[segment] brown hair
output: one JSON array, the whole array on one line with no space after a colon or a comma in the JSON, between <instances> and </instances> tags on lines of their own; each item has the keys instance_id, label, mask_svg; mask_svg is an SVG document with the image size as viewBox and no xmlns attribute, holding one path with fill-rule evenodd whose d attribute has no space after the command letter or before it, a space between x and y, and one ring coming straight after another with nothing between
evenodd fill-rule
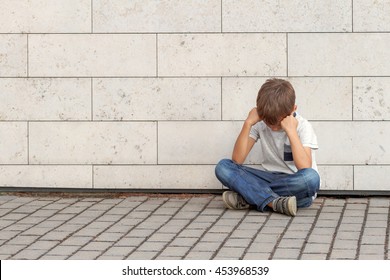
<instances>
[{"instance_id":1,"label":"brown hair","mask_svg":"<svg viewBox=\"0 0 390 280\"><path fill-rule=\"evenodd\" d=\"M258 93L257 100L256 99L257 106L257 110L259 117L269 125L276 125L285 117L291 114L295 104L295 93L294 89L290 83L286 80L273 78L274 79L268 79L261 87Z\"/></svg>"}]
</instances>

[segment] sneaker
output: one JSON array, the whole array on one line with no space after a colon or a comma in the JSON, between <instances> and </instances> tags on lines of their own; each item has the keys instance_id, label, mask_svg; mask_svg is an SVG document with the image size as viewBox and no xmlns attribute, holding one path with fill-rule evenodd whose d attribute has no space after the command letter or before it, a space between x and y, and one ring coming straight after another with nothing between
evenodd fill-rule
<instances>
[{"instance_id":1,"label":"sneaker","mask_svg":"<svg viewBox=\"0 0 390 280\"><path fill-rule=\"evenodd\" d=\"M274 200L273 203L273 210L276 212L287 215L291 216L295 216L297 212L297 204L295 195L290 197L280 197Z\"/></svg>"},{"instance_id":2,"label":"sneaker","mask_svg":"<svg viewBox=\"0 0 390 280\"><path fill-rule=\"evenodd\" d=\"M222 195L223 202L224 202L226 207L230 209L239 210L249 209L250 205L244 200L242 196L235 192L231 191L225 191Z\"/></svg>"}]
</instances>

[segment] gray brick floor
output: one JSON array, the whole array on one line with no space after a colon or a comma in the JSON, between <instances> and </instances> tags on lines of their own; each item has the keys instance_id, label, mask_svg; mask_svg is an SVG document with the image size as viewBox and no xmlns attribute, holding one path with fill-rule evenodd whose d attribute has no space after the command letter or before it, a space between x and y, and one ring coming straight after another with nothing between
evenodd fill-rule
<instances>
[{"instance_id":1,"label":"gray brick floor","mask_svg":"<svg viewBox=\"0 0 390 280\"><path fill-rule=\"evenodd\" d=\"M77 197L62 197L51 195L37 195L3 194L0 198L0 259L56 259L60 260L73 259L98 259L102 260L141 259L199 259L203 260L214 259L301 259L305 260L346 259L389 260L389 231L390 197L341 198L319 197L309 209L299 209L297 216L293 218L271 212L261 213L254 210L235 211L225 209L220 195L123 195L116 198L92 197L81 194Z\"/></svg>"}]
</instances>

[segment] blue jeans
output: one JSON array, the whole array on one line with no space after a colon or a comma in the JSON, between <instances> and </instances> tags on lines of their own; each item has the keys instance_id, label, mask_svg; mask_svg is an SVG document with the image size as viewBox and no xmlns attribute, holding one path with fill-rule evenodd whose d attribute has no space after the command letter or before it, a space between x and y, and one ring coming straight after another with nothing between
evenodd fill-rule
<instances>
[{"instance_id":1,"label":"blue jeans","mask_svg":"<svg viewBox=\"0 0 390 280\"><path fill-rule=\"evenodd\" d=\"M319 175L314 169L310 168L302 169L293 174L276 173L260 170L237 164L231 160L227 159L222 159L217 165L215 169L215 173L220 182L231 190L237 192L244 198L247 203L256 207L260 211L264 211L270 208L266 205L275 199L281 196L295 196L297 199L297 208L308 207L313 203L313 197L318 191L320 184L320 179Z\"/></svg>"}]
</instances>

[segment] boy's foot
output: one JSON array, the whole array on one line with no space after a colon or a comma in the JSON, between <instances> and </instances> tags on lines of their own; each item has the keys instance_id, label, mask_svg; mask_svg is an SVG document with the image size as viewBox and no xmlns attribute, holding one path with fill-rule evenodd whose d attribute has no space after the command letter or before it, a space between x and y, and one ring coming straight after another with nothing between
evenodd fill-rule
<instances>
[{"instance_id":1,"label":"boy's foot","mask_svg":"<svg viewBox=\"0 0 390 280\"><path fill-rule=\"evenodd\" d=\"M222 198L224 203L226 207L230 209L239 210L248 209L250 206L243 198L242 196L235 192L231 191L226 191L222 194Z\"/></svg>"},{"instance_id":2,"label":"boy's foot","mask_svg":"<svg viewBox=\"0 0 390 280\"><path fill-rule=\"evenodd\" d=\"M279 213L291 216L295 216L297 212L297 204L295 195L290 197L280 197L275 199L272 204L273 208L274 211Z\"/></svg>"}]
</instances>

